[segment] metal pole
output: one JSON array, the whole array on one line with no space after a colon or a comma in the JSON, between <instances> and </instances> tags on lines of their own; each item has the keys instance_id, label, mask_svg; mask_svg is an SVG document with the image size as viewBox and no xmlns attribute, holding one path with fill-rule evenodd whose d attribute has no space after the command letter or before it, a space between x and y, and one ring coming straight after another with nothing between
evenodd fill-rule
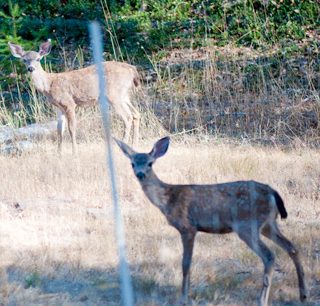
<instances>
[{"instance_id":1,"label":"metal pole","mask_svg":"<svg viewBox=\"0 0 320 306\"><path fill-rule=\"evenodd\" d=\"M120 259L120 269L121 289L122 301L125 306L130 306L134 305L132 284L127 262L126 257L125 236L121 212L118 205L118 199L112 155L111 146L111 140L109 128L109 116L107 107L107 103L110 104L105 94L105 80L101 62L102 51L101 32L100 27L98 22L94 21L89 24L90 38L94 57L94 61L96 66L99 79L99 85L100 93L99 100L106 136L106 140L108 155L108 161L112 188L112 192L114 204L114 212L116 232L116 238L118 247L118 251Z\"/></svg>"}]
</instances>

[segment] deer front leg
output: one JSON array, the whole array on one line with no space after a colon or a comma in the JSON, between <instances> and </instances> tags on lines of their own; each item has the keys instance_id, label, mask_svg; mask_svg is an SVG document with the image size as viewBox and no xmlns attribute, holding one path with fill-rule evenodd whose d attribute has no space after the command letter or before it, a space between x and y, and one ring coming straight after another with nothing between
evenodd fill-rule
<instances>
[{"instance_id":1,"label":"deer front leg","mask_svg":"<svg viewBox=\"0 0 320 306\"><path fill-rule=\"evenodd\" d=\"M63 135L65 129L66 117L65 111L62 109L58 109L58 122L57 126L58 142L58 151L60 155L62 153L62 149Z\"/></svg>"},{"instance_id":2,"label":"deer front leg","mask_svg":"<svg viewBox=\"0 0 320 306\"><path fill-rule=\"evenodd\" d=\"M73 108L69 108L66 110L66 114L68 119L68 127L69 131L72 141L72 143L73 155L77 155L77 151L76 136L76 125L75 112L75 108L71 107Z\"/></svg>"},{"instance_id":3,"label":"deer front leg","mask_svg":"<svg viewBox=\"0 0 320 306\"><path fill-rule=\"evenodd\" d=\"M192 260L193 249L194 241L196 233L192 232L185 232L181 233L182 237L183 249L184 247L182 266L183 273L182 292L182 296L180 300L180 304L183 305L187 305L188 299L188 295L190 287L190 268Z\"/></svg>"}]
</instances>

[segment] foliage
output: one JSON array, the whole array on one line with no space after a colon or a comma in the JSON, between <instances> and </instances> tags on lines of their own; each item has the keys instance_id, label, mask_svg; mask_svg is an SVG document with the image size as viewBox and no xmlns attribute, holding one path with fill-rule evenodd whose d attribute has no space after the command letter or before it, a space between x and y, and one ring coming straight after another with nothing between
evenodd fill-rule
<instances>
[{"instance_id":1,"label":"foliage","mask_svg":"<svg viewBox=\"0 0 320 306\"><path fill-rule=\"evenodd\" d=\"M319 36L320 18L320 9L317 1L275 0L214 0L209 1L191 0L187 1L173 0L102 0L98 1L82 0L40 0L35 2L30 0L0 0L0 69L0 79L5 103L9 108L13 100L30 101L29 83L25 81L25 66L17 60L11 62L7 44L8 40L22 44L27 49L36 49L41 41L48 38L53 39L54 47L50 55L50 66L46 66L46 70L61 71L75 68L75 51L79 46L83 53L84 64L91 60L88 33L88 21L96 19L102 24L106 59L125 60L155 70L158 77L165 81L171 72L153 66L156 61L159 65L162 58L174 53L176 49L195 50L199 47L203 47L204 52L209 52L209 57L218 60L215 67L219 76L224 71L237 76L229 82L245 86L249 93L259 94L274 87L275 79L287 75L283 87L285 91L293 84L312 90L311 82L318 89L318 80L313 81L305 74L301 78L290 81L296 70L305 71L305 59L297 60L296 68L292 68L289 58L297 55L305 56L320 49L319 40L311 38L311 32ZM246 59L240 63L237 55L232 55L230 64L224 63L224 56L220 56L217 47L229 46L233 49L246 48L251 51L258 51L261 56ZM315 65L312 69L319 69L318 58L309 61ZM239 90L235 87L229 90L233 94ZM174 130L179 130L178 122L175 122ZM264 58L264 53L275 54ZM204 85L200 85L199 90L204 90ZM239 107L235 107L234 112L238 111Z\"/></svg>"},{"instance_id":2,"label":"foliage","mask_svg":"<svg viewBox=\"0 0 320 306\"><path fill-rule=\"evenodd\" d=\"M142 0L124 0L120 1L108 0L94 1L86 0L82 1L76 0L64 1L48 0L34 1L14 0L12 11L6 0L0 0L3 14L15 15L17 19L16 31L22 38L31 40L54 36L79 42L84 40L88 44L87 33L87 22L94 19L99 20L110 31L110 19L114 25L112 34L118 37L120 47L124 52L129 48L139 55L144 56L146 52L158 51L164 48L179 47L183 45L202 46L207 44L209 39L213 39L217 45L223 45L231 43L255 47L262 47L288 39L305 39L305 30L309 27L320 26L320 12L319 5L314 1L277 0L267 1L269 5L264 5L264 1L258 0L240 0L230 1L222 0L212 1ZM112 43L107 43L106 47L112 52ZM1 32L8 27L8 23L1 26ZM106 31L105 37L110 38ZM141 45L145 48L141 52Z\"/></svg>"},{"instance_id":3,"label":"foliage","mask_svg":"<svg viewBox=\"0 0 320 306\"><path fill-rule=\"evenodd\" d=\"M16 43L22 43L22 37L18 36L18 32L22 26L22 22L23 18L22 17L23 11L17 3L13 5L11 0L8 1L9 12L5 13L4 11L0 11L0 16L2 20L2 25L0 29L0 55L8 54L9 49L7 44L8 40Z\"/></svg>"},{"instance_id":4,"label":"foliage","mask_svg":"<svg viewBox=\"0 0 320 306\"><path fill-rule=\"evenodd\" d=\"M23 17L24 11L17 3L13 4L12 0L8 0L8 12L6 13L0 10L0 17L2 21L2 25L0 29L0 50L1 70L0 79L6 88L6 85L10 86L14 81L12 78L8 77L8 72L11 68L11 62L7 59L10 57L10 53L8 45L9 41L23 45L27 48L31 48L34 42L24 39L18 34L21 29L23 25ZM16 68L18 71L22 69L23 65L19 63Z\"/></svg>"}]
</instances>

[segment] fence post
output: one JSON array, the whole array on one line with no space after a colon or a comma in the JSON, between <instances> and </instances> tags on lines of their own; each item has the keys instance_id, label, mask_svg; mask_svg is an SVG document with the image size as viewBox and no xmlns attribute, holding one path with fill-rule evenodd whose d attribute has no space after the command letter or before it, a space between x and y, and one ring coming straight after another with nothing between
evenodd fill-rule
<instances>
[{"instance_id":1,"label":"fence post","mask_svg":"<svg viewBox=\"0 0 320 306\"><path fill-rule=\"evenodd\" d=\"M120 260L120 268L121 290L122 301L125 306L132 306L134 305L131 279L126 258L125 237L122 216L118 204L118 197L115 179L115 173L113 163L111 147L111 138L109 128L109 123L108 104L110 104L105 94L105 83L104 74L101 63L102 49L101 30L98 22L94 21L89 24L90 38L91 44L93 51L94 59L99 79L99 87L100 93L99 97L100 109L102 114L104 127L106 135L106 142L108 158L108 162L110 174L114 207L114 212L116 232L116 238Z\"/></svg>"}]
</instances>

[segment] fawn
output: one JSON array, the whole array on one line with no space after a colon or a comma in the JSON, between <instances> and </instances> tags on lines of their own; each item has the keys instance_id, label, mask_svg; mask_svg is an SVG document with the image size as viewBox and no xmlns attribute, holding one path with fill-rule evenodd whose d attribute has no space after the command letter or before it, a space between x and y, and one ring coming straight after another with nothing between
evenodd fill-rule
<instances>
[{"instance_id":1,"label":"fawn","mask_svg":"<svg viewBox=\"0 0 320 306\"><path fill-rule=\"evenodd\" d=\"M131 161L134 172L139 181L144 192L149 199L166 217L168 222L180 232L184 249L182 265L183 275L181 304L186 305L190 283L190 268L195 237L198 231L215 234L224 234L235 232L263 261L265 268L259 306L267 306L269 293L275 262L275 256L261 240L260 233L287 251L295 265L298 277L301 302L307 299L307 293L303 269L300 259L298 250L280 231L277 226L276 219L279 212L282 219L288 216L282 200L278 193L270 187L254 181L242 181L212 185L173 185L162 182L152 170L152 165L157 159L165 154L169 145L169 137L159 139L149 154L137 153L121 141L116 140L123 152Z\"/></svg>"},{"instance_id":2,"label":"fawn","mask_svg":"<svg viewBox=\"0 0 320 306\"><path fill-rule=\"evenodd\" d=\"M39 52L31 51L26 52L20 45L8 42L10 50L13 56L23 60L30 76L37 90L44 94L50 103L58 108L58 123L57 127L58 137L58 149L61 154L62 140L65 127L66 117L68 122L68 127L72 142L73 153L77 155L76 136L76 130L75 107L88 107L97 105L99 96L99 84L95 66L94 65L81 69L67 72L57 73L48 73L44 71L40 63L41 59L50 53L51 49L51 40L49 39L40 45ZM111 61L103 63L106 82L106 95L111 104L124 123L124 132L123 141L128 143L132 123L133 125L133 144L137 145L139 134L139 120L140 114L133 106L130 101L129 92L133 84L139 88L140 84L139 74L134 66L124 63Z\"/></svg>"}]
</instances>

